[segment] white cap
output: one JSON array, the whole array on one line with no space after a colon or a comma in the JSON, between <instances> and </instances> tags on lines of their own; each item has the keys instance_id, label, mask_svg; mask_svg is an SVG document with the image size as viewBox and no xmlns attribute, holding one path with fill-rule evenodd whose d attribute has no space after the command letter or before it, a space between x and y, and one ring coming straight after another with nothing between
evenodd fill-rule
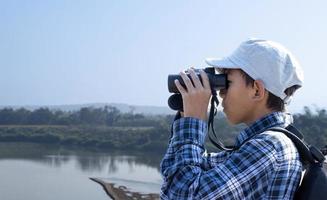
<instances>
[{"instance_id":1,"label":"white cap","mask_svg":"<svg viewBox=\"0 0 327 200\"><path fill-rule=\"evenodd\" d=\"M241 69L245 72L252 78L255 80L259 80L263 81L265 87L268 91L284 100L286 97L285 90L290 87L295 85L302 86L304 77L302 68L294 56L284 47L276 42L258 39L249 39L241 44L230 56L222 58L210 58L206 59L206 63L211 66L222 69Z\"/></svg>"}]
</instances>

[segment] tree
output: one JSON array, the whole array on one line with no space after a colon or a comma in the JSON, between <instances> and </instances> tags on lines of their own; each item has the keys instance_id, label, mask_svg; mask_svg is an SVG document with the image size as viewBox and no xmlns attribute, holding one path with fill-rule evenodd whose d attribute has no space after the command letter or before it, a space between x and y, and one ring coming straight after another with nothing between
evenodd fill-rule
<instances>
[{"instance_id":1,"label":"tree","mask_svg":"<svg viewBox=\"0 0 327 200\"><path fill-rule=\"evenodd\" d=\"M116 107L110 106L105 106L104 111L106 112L106 116L105 123L107 126L111 126L118 120L120 116L120 112Z\"/></svg>"},{"instance_id":2,"label":"tree","mask_svg":"<svg viewBox=\"0 0 327 200\"><path fill-rule=\"evenodd\" d=\"M39 124L37 125L43 124L41 125L47 124L51 124L51 122L54 118L54 116L52 112L47 108L39 108L31 113L28 118L27 123L30 124Z\"/></svg>"}]
</instances>

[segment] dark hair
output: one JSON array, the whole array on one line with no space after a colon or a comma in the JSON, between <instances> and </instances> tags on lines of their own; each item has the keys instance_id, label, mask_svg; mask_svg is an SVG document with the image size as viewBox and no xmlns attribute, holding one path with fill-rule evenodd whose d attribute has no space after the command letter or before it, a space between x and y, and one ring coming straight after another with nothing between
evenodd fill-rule
<instances>
[{"instance_id":1,"label":"dark hair","mask_svg":"<svg viewBox=\"0 0 327 200\"><path fill-rule=\"evenodd\" d=\"M275 111L285 111L285 102L279 97L275 95L268 91L268 94L267 107ZM251 77L245 72L243 70L239 69L244 79L247 86L251 85L252 87L254 83L254 79ZM292 96L297 89L301 87L297 85L295 85L288 88L284 91L287 96L287 97ZM227 70L224 70L225 74Z\"/></svg>"}]
</instances>

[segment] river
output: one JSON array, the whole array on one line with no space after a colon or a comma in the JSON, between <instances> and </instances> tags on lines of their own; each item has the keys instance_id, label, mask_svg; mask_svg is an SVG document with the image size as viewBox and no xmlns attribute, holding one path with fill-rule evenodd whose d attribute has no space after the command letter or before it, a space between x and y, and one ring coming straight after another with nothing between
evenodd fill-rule
<instances>
[{"instance_id":1,"label":"river","mask_svg":"<svg viewBox=\"0 0 327 200\"><path fill-rule=\"evenodd\" d=\"M101 200L106 200L110 199L104 190L101 185L89 179L96 178L105 182L129 189L133 192L150 193L159 193L160 185L162 181L159 172L159 166L161 155L149 153L129 152L116 152L118 151L106 152L68 148L52 145L45 145L29 143L0 143L0 200L24 200L28 199L39 200L88 200L92 199Z\"/></svg>"}]
</instances>

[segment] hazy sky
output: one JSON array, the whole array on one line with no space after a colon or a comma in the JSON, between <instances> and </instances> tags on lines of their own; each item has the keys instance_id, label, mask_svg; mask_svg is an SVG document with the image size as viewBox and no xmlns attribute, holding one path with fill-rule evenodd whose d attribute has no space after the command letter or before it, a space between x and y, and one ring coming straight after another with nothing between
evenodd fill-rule
<instances>
[{"instance_id":1,"label":"hazy sky","mask_svg":"<svg viewBox=\"0 0 327 200\"><path fill-rule=\"evenodd\" d=\"M255 37L274 40L283 44L294 53L302 65L305 73L305 86L297 92L290 107L290 111L301 111L304 105L327 108L327 94L325 90L327 71L325 61L327 57L327 27L327 5L326 1L284 0L214 0L210 1L172 0L153 1L149 0L80 0L76 1L70 0L0 0L0 105L48 105L90 103L100 102L166 106L169 95L167 88L167 75L178 72L191 66L198 67L205 67L205 57L220 57L228 55L244 40L250 37Z\"/></svg>"}]
</instances>

